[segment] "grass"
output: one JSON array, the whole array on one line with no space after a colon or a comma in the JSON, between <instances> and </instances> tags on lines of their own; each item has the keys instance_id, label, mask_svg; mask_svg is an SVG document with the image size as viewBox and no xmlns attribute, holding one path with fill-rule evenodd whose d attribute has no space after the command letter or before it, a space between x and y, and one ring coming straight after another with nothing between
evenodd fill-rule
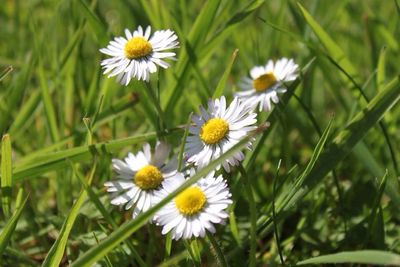
<instances>
[{"instance_id":1,"label":"grass","mask_svg":"<svg viewBox=\"0 0 400 267\"><path fill-rule=\"evenodd\" d=\"M399 1L298 1L155 1L52 0L26 1L5 1L0 11L0 98L1 161L0 266L204 266L257 266L348 264L400 265L400 133L399 129L400 69L400 47L397 38L400 34ZM132 220L129 212L111 205L103 184L113 178L110 159L124 157L128 151L137 152L145 141L154 144L159 137L174 145L174 154L181 158L189 120L208 99L225 95L230 102L240 79L255 65L262 65L270 58L277 59L283 56L293 58L301 70L299 77L287 86L287 93L280 95L280 103L269 113L259 113L258 120L259 130L198 173L156 206ZM164 204L242 147L252 136L256 139L241 166L225 174L233 199L226 225L217 225L217 234L186 241L174 241L169 235L163 236L159 227L146 222ZM176 60L169 69L157 71L148 87L134 80L125 88L102 74L100 48L105 47L112 37L122 35L125 28L135 29L138 25L151 25L154 30L170 28L177 33L180 43Z\"/></svg>"}]
</instances>

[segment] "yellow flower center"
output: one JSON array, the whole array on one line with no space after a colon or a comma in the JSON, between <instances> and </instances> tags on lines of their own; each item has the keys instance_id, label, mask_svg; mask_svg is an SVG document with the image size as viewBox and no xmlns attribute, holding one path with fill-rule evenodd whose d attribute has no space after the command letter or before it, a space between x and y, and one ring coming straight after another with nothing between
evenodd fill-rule
<instances>
[{"instance_id":1,"label":"yellow flower center","mask_svg":"<svg viewBox=\"0 0 400 267\"><path fill-rule=\"evenodd\" d=\"M189 216L193 215L197 213L202 209L206 202L206 198L205 195L202 190L198 187L192 187L185 190L177 196L174 200L176 206L179 212L184 215Z\"/></svg>"},{"instance_id":2,"label":"yellow flower center","mask_svg":"<svg viewBox=\"0 0 400 267\"><path fill-rule=\"evenodd\" d=\"M229 124L224 120L220 118L212 118L203 124L200 130L200 139L205 143L209 145L218 143L221 139L223 139L229 130Z\"/></svg>"},{"instance_id":3,"label":"yellow flower center","mask_svg":"<svg viewBox=\"0 0 400 267\"><path fill-rule=\"evenodd\" d=\"M144 190L148 190L157 188L161 183L163 179L162 173L158 170L158 168L152 165L146 165L137 172L134 177L134 183L140 188Z\"/></svg>"},{"instance_id":4,"label":"yellow flower center","mask_svg":"<svg viewBox=\"0 0 400 267\"><path fill-rule=\"evenodd\" d=\"M152 52L152 47L150 43L142 37L133 37L125 44L124 53L125 51L125 56L130 59L134 59L146 56Z\"/></svg>"},{"instance_id":5,"label":"yellow flower center","mask_svg":"<svg viewBox=\"0 0 400 267\"><path fill-rule=\"evenodd\" d=\"M256 91L260 92L264 91L273 85L278 81L272 72L267 72L269 73L266 73L253 80L253 87Z\"/></svg>"}]
</instances>

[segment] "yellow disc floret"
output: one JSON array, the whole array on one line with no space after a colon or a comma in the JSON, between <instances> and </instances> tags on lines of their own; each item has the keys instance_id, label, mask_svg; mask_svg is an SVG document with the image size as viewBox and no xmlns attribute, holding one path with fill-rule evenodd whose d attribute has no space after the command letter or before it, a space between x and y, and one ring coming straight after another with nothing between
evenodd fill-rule
<instances>
[{"instance_id":1,"label":"yellow disc floret","mask_svg":"<svg viewBox=\"0 0 400 267\"><path fill-rule=\"evenodd\" d=\"M204 206L206 202L206 198L205 195L202 190L198 187L192 187L185 190L177 196L174 200L176 207L180 213L184 215L189 216L193 215L199 212Z\"/></svg>"},{"instance_id":2,"label":"yellow disc floret","mask_svg":"<svg viewBox=\"0 0 400 267\"><path fill-rule=\"evenodd\" d=\"M253 88L257 91L259 92L264 91L273 85L278 81L272 72L267 72L269 73L266 73L253 80Z\"/></svg>"},{"instance_id":3,"label":"yellow disc floret","mask_svg":"<svg viewBox=\"0 0 400 267\"><path fill-rule=\"evenodd\" d=\"M149 190L157 188L161 183L163 179L162 173L158 170L158 168L152 165L146 165L137 172L134 177L134 182L137 186L143 190Z\"/></svg>"},{"instance_id":4,"label":"yellow disc floret","mask_svg":"<svg viewBox=\"0 0 400 267\"><path fill-rule=\"evenodd\" d=\"M200 138L204 143L209 145L218 143L219 141L223 139L229 130L229 124L224 120L220 118L212 118L203 124L200 130Z\"/></svg>"},{"instance_id":5,"label":"yellow disc floret","mask_svg":"<svg viewBox=\"0 0 400 267\"><path fill-rule=\"evenodd\" d=\"M152 52L152 46L147 40L142 37L133 37L126 43L124 48L125 56L130 59L134 59L146 56Z\"/></svg>"}]
</instances>

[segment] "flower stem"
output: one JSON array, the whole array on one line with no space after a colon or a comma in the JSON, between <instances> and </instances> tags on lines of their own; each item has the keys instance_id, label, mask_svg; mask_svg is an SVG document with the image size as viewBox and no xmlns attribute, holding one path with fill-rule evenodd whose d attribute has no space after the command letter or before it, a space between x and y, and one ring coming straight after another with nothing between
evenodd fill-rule
<instances>
[{"instance_id":1,"label":"flower stem","mask_svg":"<svg viewBox=\"0 0 400 267\"><path fill-rule=\"evenodd\" d=\"M156 94L151 85L150 82L145 82L145 85L147 90L145 90L150 98L151 98L158 113L160 121L160 132L164 132L164 131L167 127L166 121L165 119L165 115L161 107L160 103L159 98L157 98Z\"/></svg>"},{"instance_id":2,"label":"flower stem","mask_svg":"<svg viewBox=\"0 0 400 267\"><path fill-rule=\"evenodd\" d=\"M221 248L214 237L210 232L206 231L207 237L211 244L214 249L215 255L218 262L218 266L227 267L228 265L224 256L223 252Z\"/></svg>"},{"instance_id":3,"label":"flower stem","mask_svg":"<svg viewBox=\"0 0 400 267\"><path fill-rule=\"evenodd\" d=\"M245 189L248 199L249 203L250 215L250 245L249 266L251 267L255 267L256 265L256 244L257 246L256 239L256 207L252 189L250 181L248 177L247 173L241 164L239 164L238 167L239 171L241 175L244 180Z\"/></svg>"}]
</instances>

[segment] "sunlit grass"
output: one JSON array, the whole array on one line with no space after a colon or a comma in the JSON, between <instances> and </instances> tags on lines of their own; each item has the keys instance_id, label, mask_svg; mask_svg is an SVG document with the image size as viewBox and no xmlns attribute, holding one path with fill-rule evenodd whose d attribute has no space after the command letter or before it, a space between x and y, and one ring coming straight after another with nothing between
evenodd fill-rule
<instances>
[{"instance_id":1,"label":"sunlit grass","mask_svg":"<svg viewBox=\"0 0 400 267\"><path fill-rule=\"evenodd\" d=\"M399 69L400 55L399 36L400 10L398 1L261 1L156 1L87 1L16 1L5 1L0 10L0 127L2 135L1 163L0 266L91 266L96 263L100 266L253 266L338 263L400 264L400 190ZM160 203L133 220L130 212L112 205L103 185L115 176L111 167L111 158L123 158L129 151L138 152L146 141L153 144L160 139L172 144L174 155L181 159L191 117L210 99L224 95L230 103L241 79L253 67L282 57L293 58L300 70L297 79L286 84L287 92L279 95L280 101L271 111L258 113L258 128L219 159L213 161ZM229 173L219 170L228 182L233 202L228 209L229 217L224 225L216 225L216 234L201 238L176 241L161 233L161 228L147 222L164 204L245 146L254 137L253 150L245 150L245 160ZM152 75L149 84L133 80L125 87L102 74L100 61L105 58L99 51L114 37L123 35L125 27L134 31L138 25L151 25L153 30L170 29L176 32L180 44L176 59L168 69L160 69Z\"/></svg>"}]
</instances>

